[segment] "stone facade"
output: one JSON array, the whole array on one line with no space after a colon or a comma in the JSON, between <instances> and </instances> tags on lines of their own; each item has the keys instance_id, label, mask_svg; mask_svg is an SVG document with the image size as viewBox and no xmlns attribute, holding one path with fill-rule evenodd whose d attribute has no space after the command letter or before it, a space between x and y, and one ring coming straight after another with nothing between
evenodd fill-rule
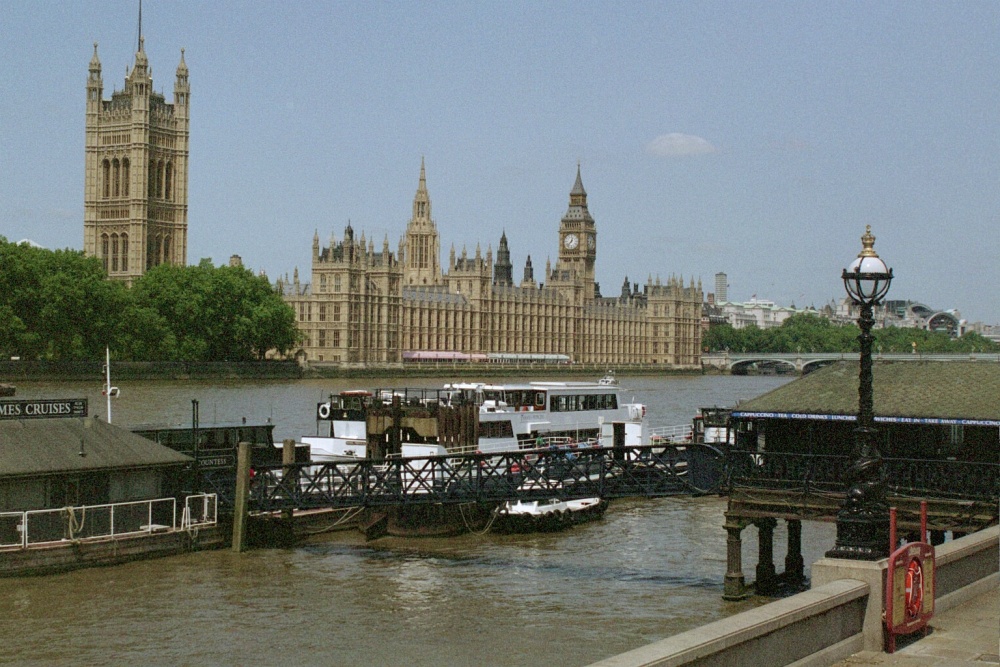
<instances>
[{"instance_id":1,"label":"stone facade","mask_svg":"<svg viewBox=\"0 0 1000 667\"><path fill-rule=\"evenodd\" d=\"M597 249L597 228L589 210L579 170L570 195L570 204L557 229L559 249L555 268L547 263L542 281L536 282L529 256L520 284L515 286L506 233L501 237L496 263L490 247L484 255L478 245L473 255L451 249L446 272L438 266L440 242L432 215L423 163L410 221L394 255L386 238L379 253L363 233L357 241L349 224L341 241L331 238L327 247L321 247L318 233L313 240L311 283L300 282L297 269L292 280L279 280L278 287L295 310L305 341L301 352L309 362L370 363L398 363L406 352L458 352L473 355L496 353L532 355L566 355L572 362L599 364L656 364L684 368L700 365L702 287L692 280L686 287L679 278L648 280L642 289L626 280L618 297L602 297L594 278Z\"/></svg>"},{"instance_id":2,"label":"stone facade","mask_svg":"<svg viewBox=\"0 0 1000 667\"><path fill-rule=\"evenodd\" d=\"M84 250L86 255L101 258L109 277L130 282L150 268L163 263L182 265L186 264L190 88L183 50L176 72L173 104L166 103L164 96L154 91L151 71L141 37L134 65L126 76L124 90L114 91L110 100L103 99L103 84L96 42L87 80L84 227Z\"/></svg>"}]
</instances>

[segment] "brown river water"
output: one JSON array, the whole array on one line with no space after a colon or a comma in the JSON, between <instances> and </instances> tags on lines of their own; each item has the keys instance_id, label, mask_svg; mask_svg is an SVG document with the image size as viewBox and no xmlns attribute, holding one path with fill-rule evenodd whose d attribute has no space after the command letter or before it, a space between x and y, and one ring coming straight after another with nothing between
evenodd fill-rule
<instances>
[{"instance_id":1,"label":"brown river water","mask_svg":"<svg viewBox=\"0 0 1000 667\"><path fill-rule=\"evenodd\" d=\"M613 502L604 519L552 535L470 535L444 539L384 538L369 542L353 531L320 535L295 548L258 550L240 554L218 550L43 577L0 579L0 664L35 665L584 665L724 617L763 602L726 603L721 599L725 562L724 497L620 500ZM265 382L128 382L112 405L112 422L126 426L143 423L190 425L192 398L200 401L200 423L273 420L276 440L315 433L315 405L331 392L374 385L361 381L306 380ZM653 426L687 423L699 406L732 405L788 382L781 377L620 377L624 398L647 403ZM99 383L19 383L18 398L88 396L91 414L107 415ZM833 545L833 525L803 524L803 552L807 566ZM744 532L744 573L752 580L756 557L755 530ZM780 521L775 536L775 563L781 572L785 550L784 524ZM441 381L378 381L379 386L437 386Z\"/></svg>"}]
</instances>

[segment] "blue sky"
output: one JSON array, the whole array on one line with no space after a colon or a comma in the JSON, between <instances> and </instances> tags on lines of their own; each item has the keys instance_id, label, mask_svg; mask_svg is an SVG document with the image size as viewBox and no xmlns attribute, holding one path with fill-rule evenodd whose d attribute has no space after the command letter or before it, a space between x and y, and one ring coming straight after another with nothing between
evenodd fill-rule
<instances>
[{"instance_id":1,"label":"blue sky","mask_svg":"<svg viewBox=\"0 0 1000 667\"><path fill-rule=\"evenodd\" d=\"M730 299L763 298L817 308L844 295L839 273L857 254L865 224L872 224L877 249L897 274L889 298L920 300L936 308L956 308L970 321L1000 322L1000 127L1000 4L993 2L211 2L146 0L142 27L156 87L170 98L182 46L192 87L188 262L211 256L217 265L233 254L273 278L309 267L313 233L341 236L346 223L395 249L410 214L422 156L445 263L450 246L494 246L505 229L518 277L529 253L537 272L557 253L557 230L579 162L598 231L597 277L605 295L617 294L625 276L644 283L647 276L697 278L712 292L715 272L728 273ZM51 248L82 246L85 81L94 41L99 43L106 97L122 86L136 49L138 2L8 2L0 26L4 57L0 103L0 234L13 241L28 238Z\"/></svg>"}]
</instances>

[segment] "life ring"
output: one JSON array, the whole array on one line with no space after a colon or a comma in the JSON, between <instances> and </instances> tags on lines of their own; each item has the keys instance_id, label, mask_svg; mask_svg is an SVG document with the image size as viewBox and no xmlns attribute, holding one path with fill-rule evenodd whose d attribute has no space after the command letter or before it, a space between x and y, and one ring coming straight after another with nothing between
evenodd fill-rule
<instances>
[{"instance_id":1,"label":"life ring","mask_svg":"<svg viewBox=\"0 0 1000 667\"><path fill-rule=\"evenodd\" d=\"M905 580L905 591L904 598L906 615L911 618L915 617L922 611L923 603L923 569L919 560L915 559L908 564L906 569Z\"/></svg>"},{"instance_id":2,"label":"life ring","mask_svg":"<svg viewBox=\"0 0 1000 667\"><path fill-rule=\"evenodd\" d=\"M320 419L329 419L331 414L331 407L329 403L324 403L319 406L318 411L318 415Z\"/></svg>"}]
</instances>

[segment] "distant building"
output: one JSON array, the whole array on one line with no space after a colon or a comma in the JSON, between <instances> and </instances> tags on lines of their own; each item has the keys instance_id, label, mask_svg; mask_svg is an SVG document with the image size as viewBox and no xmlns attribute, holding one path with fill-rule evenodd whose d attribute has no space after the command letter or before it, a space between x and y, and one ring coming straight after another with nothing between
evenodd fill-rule
<instances>
[{"instance_id":1,"label":"distant building","mask_svg":"<svg viewBox=\"0 0 1000 667\"><path fill-rule=\"evenodd\" d=\"M311 283L300 282L297 268L292 281L279 281L279 288L296 313L298 324L306 339L300 354L310 361L344 363L397 363L409 352L507 353L513 355L564 355L578 363L622 364L641 363L698 368L700 361L702 288L693 281L648 279L642 288L625 280L620 296L602 297L595 276L598 231L589 210L579 168L567 210L557 229L558 256L554 267L547 262L540 282L528 257L520 284L515 286L507 236L502 234L496 261L490 247L484 255L478 246L473 255L451 249L446 272L438 263L440 241L432 216L423 162L411 218L395 255L384 238L380 253L362 232L360 241L349 224L341 241L331 238L328 247L321 247L319 235L314 236Z\"/></svg>"},{"instance_id":2,"label":"distant building","mask_svg":"<svg viewBox=\"0 0 1000 667\"><path fill-rule=\"evenodd\" d=\"M772 301L759 299L755 296L749 301L740 303L724 302L716 302L716 308L720 310L723 321L729 324L735 329L740 329L752 325L762 329L776 328L782 325L785 320L795 314L804 313L818 313L814 308L798 309L793 306L786 307L777 305ZM713 324L719 320L714 320Z\"/></svg>"},{"instance_id":3,"label":"distant building","mask_svg":"<svg viewBox=\"0 0 1000 667\"><path fill-rule=\"evenodd\" d=\"M907 300L887 300L875 309L876 327L893 327L922 329L928 331L946 333L952 337L960 337L966 333L967 323L957 310L937 310L915 301ZM851 323L856 321L859 314L859 308L844 296L838 303L833 318L844 323Z\"/></svg>"},{"instance_id":4,"label":"distant building","mask_svg":"<svg viewBox=\"0 0 1000 667\"><path fill-rule=\"evenodd\" d=\"M716 303L723 303L728 301L728 281L727 274L721 272L715 274L715 288L714 297Z\"/></svg>"},{"instance_id":5,"label":"distant building","mask_svg":"<svg viewBox=\"0 0 1000 667\"><path fill-rule=\"evenodd\" d=\"M168 104L161 93L154 92L150 68L141 35L134 63L126 77L123 91L114 91L110 100L103 99L102 68L95 43L87 83L84 218L84 251L86 255L100 258L109 277L131 282L150 268L162 264L186 265L190 87L183 49L175 77L173 104Z\"/></svg>"}]
</instances>

